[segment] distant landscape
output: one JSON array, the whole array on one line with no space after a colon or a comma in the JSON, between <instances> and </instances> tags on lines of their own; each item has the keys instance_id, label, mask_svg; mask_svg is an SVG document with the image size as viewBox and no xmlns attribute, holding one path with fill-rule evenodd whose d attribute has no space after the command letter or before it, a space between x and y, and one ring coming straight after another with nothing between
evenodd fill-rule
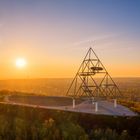
<instances>
[{"instance_id":1,"label":"distant landscape","mask_svg":"<svg viewBox=\"0 0 140 140\"><path fill-rule=\"evenodd\" d=\"M28 93L26 94L30 93L38 95L55 96L65 96L69 86L72 80L71 78L54 78L50 79L27 79L9 80L0 80L0 90L18 91L21 92ZM140 78L113 78L116 83L120 89L122 93L125 97L135 101L140 101Z\"/></svg>"}]
</instances>

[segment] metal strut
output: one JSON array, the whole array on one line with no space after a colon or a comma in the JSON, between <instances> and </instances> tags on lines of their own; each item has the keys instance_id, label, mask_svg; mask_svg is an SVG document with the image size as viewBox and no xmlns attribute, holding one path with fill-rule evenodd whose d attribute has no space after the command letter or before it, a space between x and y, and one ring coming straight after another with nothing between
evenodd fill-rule
<instances>
[{"instance_id":1,"label":"metal strut","mask_svg":"<svg viewBox=\"0 0 140 140\"><path fill-rule=\"evenodd\" d=\"M122 95L118 87L107 71L106 69L92 48L89 48L88 52L87 52L85 57L80 66L72 82L71 83L69 88L66 94L68 96L70 96L74 98L79 97L87 97L91 98L96 97L100 98L104 97L108 97L117 98L122 96ZM99 82L97 81L96 76L97 75L100 77L101 81ZM100 75L102 76L99 76Z\"/></svg>"}]
</instances>

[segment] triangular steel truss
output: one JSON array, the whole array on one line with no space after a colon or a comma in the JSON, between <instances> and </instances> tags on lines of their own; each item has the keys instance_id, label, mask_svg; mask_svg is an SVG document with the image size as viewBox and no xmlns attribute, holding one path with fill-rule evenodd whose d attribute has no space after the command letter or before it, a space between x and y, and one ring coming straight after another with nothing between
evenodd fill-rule
<instances>
[{"instance_id":1,"label":"triangular steel truss","mask_svg":"<svg viewBox=\"0 0 140 140\"><path fill-rule=\"evenodd\" d=\"M70 96L74 98L79 97L100 97L98 98L105 97L110 97L114 98L121 97L121 93L118 87L115 83L98 57L91 47L87 53L80 67L69 88L67 92L67 96Z\"/></svg>"}]
</instances>

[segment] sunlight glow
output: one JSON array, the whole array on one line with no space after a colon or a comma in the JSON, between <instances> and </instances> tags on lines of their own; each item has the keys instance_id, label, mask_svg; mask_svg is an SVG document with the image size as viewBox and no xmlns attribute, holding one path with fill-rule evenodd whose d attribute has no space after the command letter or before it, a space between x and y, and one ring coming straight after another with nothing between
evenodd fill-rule
<instances>
[{"instance_id":1,"label":"sunlight glow","mask_svg":"<svg viewBox=\"0 0 140 140\"><path fill-rule=\"evenodd\" d=\"M26 60L23 58L20 58L16 59L16 65L18 68L22 68L26 66Z\"/></svg>"}]
</instances>

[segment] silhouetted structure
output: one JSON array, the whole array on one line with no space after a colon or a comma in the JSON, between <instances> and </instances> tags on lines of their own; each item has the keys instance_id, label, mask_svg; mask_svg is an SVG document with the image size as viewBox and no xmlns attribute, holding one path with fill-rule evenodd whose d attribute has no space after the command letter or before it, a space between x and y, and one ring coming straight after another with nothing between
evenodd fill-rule
<instances>
[{"instance_id":1,"label":"silhouetted structure","mask_svg":"<svg viewBox=\"0 0 140 140\"><path fill-rule=\"evenodd\" d=\"M69 88L67 92L67 96L70 96L74 98L78 97L103 98L111 97L113 98L117 98L121 96L121 93L118 87L115 83L98 57L91 47L87 53L80 67Z\"/></svg>"}]
</instances>

